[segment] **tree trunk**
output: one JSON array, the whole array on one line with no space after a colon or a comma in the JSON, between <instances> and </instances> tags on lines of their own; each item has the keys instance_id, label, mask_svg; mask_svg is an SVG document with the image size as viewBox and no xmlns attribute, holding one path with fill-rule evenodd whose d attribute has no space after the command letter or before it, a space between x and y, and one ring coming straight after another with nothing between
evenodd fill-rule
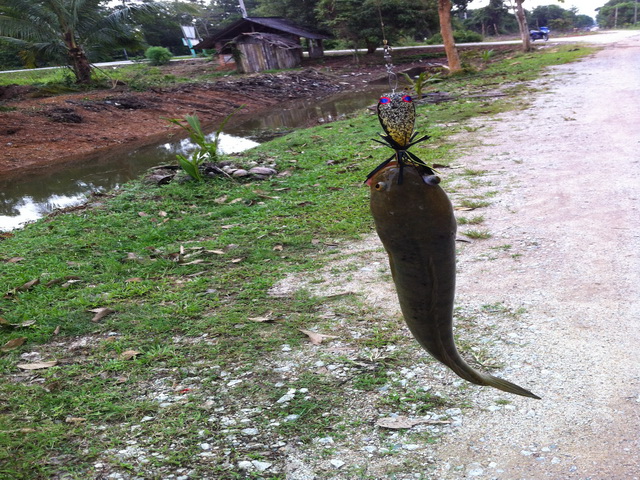
<instances>
[{"instance_id":1,"label":"tree trunk","mask_svg":"<svg viewBox=\"0 0 640 480\"><path fill-rule=\"evenodd\" d=\"M67 31L64 36L64 40L67 50L70 65L76 77L76 82L80 84L89 84L91 80L92 67L83 49L76 42L72 32Z\"/></svg>"},{"instance_id":2,"label":"tree trunk","mask_svg":"<svg viewBox=\"0 0 640 480\"><path fill-rule=\"evenodd\" d=\"M532 49L528 26L526 18L522 4L525 0L515 0L515 4L516 16L518 23L521 35L522 43L522 48L524 52L528 52Z\"/></svg>"},{"instance_id":3,"label":"tree trunk","mask_svg":"<svg viewBox=\"0 0 640 480\"><path fill-rule=\"evenodd\" d=\"M455 44L451 23L451 0L438 0L438 10L440 25L440 29L448 62L450 73L454 73L462 70L458 53Z\"/></svg>"},{"instance_id":4,"label":"tree trunk","mask_svg":"<svg viewBox=\"0 0 640 480\"><path fill-rule=\"evenodd\" d=\"M76 77L77 84L89 84L91 81L92 68L89 61L84 52L81 48L75 48L68 51L72 69Z\"/></svg>"}]
</instances>

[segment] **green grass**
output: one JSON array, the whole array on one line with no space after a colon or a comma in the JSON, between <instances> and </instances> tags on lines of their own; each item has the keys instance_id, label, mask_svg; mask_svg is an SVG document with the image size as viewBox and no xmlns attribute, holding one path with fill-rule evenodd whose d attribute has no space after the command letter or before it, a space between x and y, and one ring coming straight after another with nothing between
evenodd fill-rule
<instances>
[{"instance_id":1,"label":"green grass","mask_svg":"<svg viewBox=\"0 0 640 480\"><path fill-rule=\"evenodd\" d=\"M96 207L41 220L0 239L0 315L9 325L0 326L0 346L24 336L24 345L0 353L0 479L97 478L112 472L132 473L147 478L163 478L182 469L196 478L285 478L277 472L239 474L233 465L250 458L282 466L283 454L276 448L247 448L251 442L269 446L280 442L312 449L314 438L332 436L339 443L354 420L346 407L363 401L390 412L424 413L456 405L456 401L429 394L413 383L385 394L379 390L391 381L385 368L413 363L412 342L398 330L398 318L389 319L353 294L330 300L302 290L288 297L271 297L267 290L292 272L311 276L340 256L340 247L373 231L363 178L390 153L371 142L380 130L376 116L366 115L293 133L237 157L238 162L276 162L278 170L287 175L260 182L243 183L220 179L152 187L134 181ZM519 104L517 99L501 98L490 102L460 101L419 108L418 129L433 136L427 145L414 151L428 163L450 164L455 159L455 146L447 139L469 118L505 110ZM561 53L521 56L517 73L504 73L495 66L491 72L509 82L552 61ZM312 327L332 336L352 354L348 357L311 344L299 329ZM483 73L438 84L452 91L490 78ZM25 372L17 364L51 360L59 362L51 368ZM371 418L363 418L357 430L375 438ZM114 312L94 322L95 308L109 308ZM464 201L479 208L490 203L474 198ZM296 390L292 400L277 403L291 388ZM201 456L203 443L211 445L210 456ZM471 226L482 222L480 215L467 221ZM248 426L259 431L255 435L242 432ZM457 178L447 170L444 183ZM127 450L136 447L141 451L126 456ZM270 323L251 320L269 316ZM355 352L370 360L354 360ZM35 322L22 328L10 325ZM486 308L506 310L501 304ZM459 178L480 172L466 171Z\"/></svg>"},{"instance_id":2,"label":"green grass","mask_svg":"<svg viewBox=\"0 0 640 480\"><path fill-rule=\"evenodd\" d=\"M99 88L111 88L118 81L122 82L134 90L141 91L156 87L165 87L177 84L211 80L231 73L212 70L212 71L190 76L177 76L171 73L171 65L164 68L151 66L145 63L108 67L99 67L95 69L93 86L76 86L74 77L69 69L63 67L43 70L26 70L18 72L6 73L0 72L0 85L18 84L23 85L30 85L41 88L42 94L51 94ZM201 61L203 65L207 65L206 61Z\"/></svg>"}]
</instances>

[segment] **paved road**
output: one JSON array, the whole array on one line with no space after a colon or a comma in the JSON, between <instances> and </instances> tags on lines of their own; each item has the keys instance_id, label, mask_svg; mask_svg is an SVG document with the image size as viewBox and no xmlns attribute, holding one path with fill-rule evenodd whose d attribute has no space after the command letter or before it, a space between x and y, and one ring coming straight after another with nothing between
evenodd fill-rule
<instances>
[{"instance_id":1,"label":"paved road","mask_svg":"<svg viewBox=\"0 0 640 480\"><path fill-rule=\"evenodd\" d=\"M618 31L609 31L588 35L580 36L552 38L548 43L570 43L575 42L601 44L609 44L637 34L637 31L629 30L620 30ZM457 44L460 46L478 46L490 48L491 46L508 45L515 45L521 43L518 39L509 41L487 42L465 43ZM140 63L129 60L124 61L106 62L100 62L93 65L98 67L110 67ZM425 46L399 47L395 47L394 50L421 48L426 50L435 49L441 49L443 45L423 45ZM327 55L339 55L353 53L353 50L329 50L324 52ZM28 70L35 71L62 68L64 67L44 67ZM12 70L0 71L0 74L22 72L25 70ZM194 60L194 58L181 58L179 59L173 59L172 61ZM539 45L544 42L539 41L535 43ZM362 50L363 54L366 51Z\"/></svg>"}]
</instances>

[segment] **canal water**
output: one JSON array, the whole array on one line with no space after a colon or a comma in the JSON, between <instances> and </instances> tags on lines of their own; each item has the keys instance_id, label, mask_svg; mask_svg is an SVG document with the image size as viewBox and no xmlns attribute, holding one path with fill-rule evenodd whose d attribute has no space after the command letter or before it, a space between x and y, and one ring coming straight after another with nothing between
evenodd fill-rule
<instances>
[{"instance_id":1,"label":"canal water","mask_svg":"<svg viewBox=\"0 0 640 480\"><path fill-rule=\"evenodd\" d=\"M104 192L117 189L125 182L139 177L153 166L170 163L176 164L176 154L188 155L195 147L187 138L169 142L163 142L127 150L122 149L88 156L81 161L55 167L47 167L46 171L7 178L0 178L0 231L8 231L18 228L55 210L82 204L92 192ZM255 118L233 118L221 135L220 144L222 153L232 153L246 150L294 129L337 120L351 113L376 103L377 96L382 90L371 90L337 95L320 101L312 100L299 100L280 105L277 110L266 112Z\"/></svg>"}]
</instances>

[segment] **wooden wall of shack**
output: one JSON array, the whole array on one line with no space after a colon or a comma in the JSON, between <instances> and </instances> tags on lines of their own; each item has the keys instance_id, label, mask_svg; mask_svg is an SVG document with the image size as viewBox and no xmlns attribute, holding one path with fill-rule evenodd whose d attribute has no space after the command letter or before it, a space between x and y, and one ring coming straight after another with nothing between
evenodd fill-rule
<instances>
[{"instance_id":1,"label":"wooden wall of shack","mask_svg":"<svg viewBox=\"0 0 640 480\"><path fill-rule=\"evenodd\" d=\"M241 35L234 39L235 45L240 54L240 63L237 67L239 72L244 73L250 73L274 69L283 69L294 68L300 65L302 61L302 46L293 44L291 41L273 41L273 38L266 38L262 35Z\"/></svg>"}]
</instances>

